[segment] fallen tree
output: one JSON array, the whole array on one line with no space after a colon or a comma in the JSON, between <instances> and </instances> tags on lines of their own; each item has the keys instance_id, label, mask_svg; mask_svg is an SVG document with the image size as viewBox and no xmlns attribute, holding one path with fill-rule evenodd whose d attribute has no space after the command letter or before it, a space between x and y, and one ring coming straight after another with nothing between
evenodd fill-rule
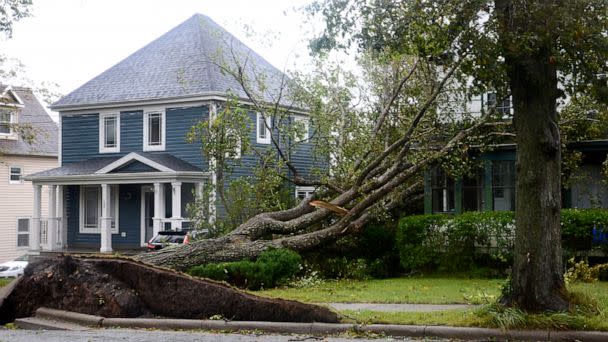
<instances>
[{"instance_id":1,"label":"fallen tree","mask_svg":"<svg viewBox=\"0 0 608 342\"><path fill-rule=\"evenodd\" d=\"M311 179L304 176L292 162L284 144L272 136L272 145L277 151L276 155L290 172L284 177L296 185L312 185L322 190L290 209L261 213L251 218L226 235L135 256L136 260L181 270L202 264L256 258L261 252L270 248L288 248L299 252L312 250L346 235L359 233L366 223L409 201L419 200L423 184L423 171L437 163L465 155L468 145L483 136L482 131L497 128L489 123L495 113L494 107L485 108L478 117L462 116L452 117L437 107L459 91L453 78L467 57L466 46L450 61L444 61L440 67L429 57L401 57L393 61L391 78L382 84L381 109L366 114L353 110L347 114L344 108L326 110L320 120L337 116L326 135L319 138L322 143L337 140L335 145L360 144L359 152L350 156L347 146L337 150L342 162L350 164L349 171L323 178ZM256 111L263 113L272 113L274 122L279 121L285 113L278 103L273 107L260 100L247 85L246 76L239 67L233 75L248 93ZM354 130L332 134L337 127L350 125L349 120L363 122L366 132L361 137L361 125ZM310 201L321 199L330 204L322 208L312 207ZM207 158L214 160L224 158L226 151L220 150ZM328 99L329 107L340 101ZM326 209L340 207L340 215L336 215L336 210ZM327 94L335 94L341 91L328 91ZM316 127L321 133L324 127ZM357 115L365 117L362 121Z\"/></svg>"},{"instance_id":2,"label":"fallen tree","mask_svg":"<svg viewBox=\"0 0 608 342\"><path fill-rule=\"evenodd\" d=\"M108 317L135 317L158 316L193 319L203 319L218 315L227 320L307 322L322 322L335 323L339 321L338 315L326 308L292 301L259 297L235 289L219 282L192 277L169 270L141 264L128 259L113 258L65 257L39 259L28 266L23 277L15 280L16 284L9 285L10 293L5 293L4 298L0 300L0 324L11 322L16 318L31 316L38 307L46 307Z\"/></svg>"}]
</instances>

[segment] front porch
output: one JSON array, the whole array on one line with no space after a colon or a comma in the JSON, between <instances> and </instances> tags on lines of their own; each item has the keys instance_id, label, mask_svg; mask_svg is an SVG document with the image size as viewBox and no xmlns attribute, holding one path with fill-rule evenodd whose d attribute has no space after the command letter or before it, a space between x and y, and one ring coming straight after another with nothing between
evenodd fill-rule
<instances>
[{"instance_id":1,"label":"front porch","mask_svg":"<svg viewBox=\"0 0 608 342\"><path fill-rule=\"evenodd\" d=\"M132 153L123 157L106 157L68 165L55 169L29 176L34 185L34 215L31 219L29 249L34 252L49 251L97 250L103 253L109 253L118 250L138 249L146 245L147 241L161 230L179 230L192 228L193 224L187 217L186 207L198 200L203 200L203 184L208 181L209 175L194 166L169 155L152 155L141 153ZM48 191L49 204L48 217L41 217L41 191ZM212 219L213 207L209 205L209 219ZM102 163L98 159L105 159Z\"/></svg>"}]
</instances>

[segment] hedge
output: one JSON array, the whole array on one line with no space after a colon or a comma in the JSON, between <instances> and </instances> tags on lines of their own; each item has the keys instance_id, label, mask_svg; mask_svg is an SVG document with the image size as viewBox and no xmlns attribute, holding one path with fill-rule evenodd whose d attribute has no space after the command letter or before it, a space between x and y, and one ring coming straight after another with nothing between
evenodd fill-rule
<instances>
[{"instance_id":1,"label":"hedge","mask_svg":"<svg viewBox=\"0 0 608 342\"><path fill-rule=\"evenodd\" d=\"M396 234L397 247L399 252L401 266L406 270L434 269L445 270L468 270L475 267L507 268L511 264L514 239L514 212L493 212L469 212L456 216L437 214L402 217L399 222ZM608 209L562 209L562 236L563 246L567 254L588 252L599 245L606 247L606 233L602 227L608 227Z\"/></svg>"},{"instance_id":2,"label":"hedge","mask_svg":"<svg viewBox=\"0 0 608 342\"><path fill-rule=\"evenodd\" d=\"M236 262L214 263L204 265L196 266L188 270L187 273L194 276L203 277L221 281L225 281L236 286L253 290L257 290L263 288L270 288L282 284L293 277L299 271L302 260L301 256L297 253L287 249L271 249L261 253L256 261L245 260Z\"/></svg>"}]
</instances>

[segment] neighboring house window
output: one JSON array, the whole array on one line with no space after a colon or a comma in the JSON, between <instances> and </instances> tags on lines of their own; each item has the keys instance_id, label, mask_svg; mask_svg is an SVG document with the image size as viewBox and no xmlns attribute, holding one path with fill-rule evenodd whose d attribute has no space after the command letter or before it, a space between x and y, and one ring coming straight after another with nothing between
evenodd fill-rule
<instances>
[{"instance_id":1,"label":"neighboring house window","mask_svg":"<svg viewBox=\"0 0 608 342\"><path fill-rule=\"evenodd\" d=\"M18 218L17 221L17 247L20 248L25 248L29 247L29 237L30 223L30 219L28 218Z\"/></svg>"},{"instance_id":2,"label":"neighboring house window","mask_svg":"<svg viewBox=\"0 0 608 342\"><path fill-rule=\"evenodd\" d=\"M22 168L17 166L10 166L9 169L9 184L21 184L22 182Z\"/></svg>"},{"instance_id":3,"label":"neighboring house window","mask_svg":"<svg viewBox=\"0 0 608 342\"><path fill-rule=\"evenodd\" d=\"M296 142L301 142L305 141L309 139L309 121L307 118L303 117L294 117L294 123L296 134L295 138Z\"/></svg>"},{"instance_id":4,"label":"neighboring house window","mask_svg":"<svg viewBox=\"0 0 608 342\"><path fill-rule=\"evenodd\" d=\"M270 144L271 140L271 130L270 132L271 124L271 118L268 116L264 118L264 117L261 113L257 113L256 125L257 139L257 143L262 144Z\"/></svg>"},{"instance_id":5,"label":"neighboring house window","mask_svg":"<svg viewBox=\"0 0 608 342\"><path fill-rule=\"evenodd\" d=\"M488 108L493 106L496 105L496 111L504 116L509 116L511 113L511 101L510 97L508 97L501 101L500 103L496 104L497 100L497 94L495 93L487 93L487 106Z\"/></svg>"},{"instance_id":6,"label":"neighboring house window","mask_svg":"<svg viewBox=\"0 0 608 342\"><path fill-rule=\"evenodd\" d=\"M225 158L240 159L242 151L242 146L241 139L237 132L233 130L227 130L225 137L226 141L225 142L227 147L225 154Z\"/></svg>"},{"instance_id":7,"label":"neighboring house window","mask_svg":"<svg viewBox=\"0 0 608 342\"><path fill-rule=\"evenodd\" d=\"M310 196L314 193L315 189L314 187L310 186L296 186L295 193L296 199L300 200L300 201Z\"/></svg>"},{"instance_id":8,"label":"neighboring house window","mask_svg":"<svg viewBox=\"0 0 608 342\"><path fill-rule=\"evenodd\" d=\"M454 199L454 182L453 178L447 175L442 168L438 167L431 168L431 185L432 207L432 212L451 212L455 210Z\"/></svg>"},{"instance_id":9,"label":"neighboring house window","mask_svg":"<svg viewBox=\"0 0 608 342\"><path fill-rule=\"evenodd\" d=\"M462 190L462 207L463 211L481 211L483 208L483 174L482 170L478 170L473 176L469 176L463 177Z\"/></svg>"},{"instance_id":10,"label":"neighboring house window","mask_svg":"<svg viewBox=\"0 0 608 342\"><path fill-rule=\"evenodd\" d=\"M101 186L81 186L80 193L80 233L100 233L102 210L102 201ZM118 210L118 186L114 185L110 187L110 210L113 215L111 222L111 229L112 233L118 233L118 229L117 224L119 211Z\"/></svg>"},{"instance_id":11,"label":"neighboring house window","mask_svg":"<svg viewBox=\"0 0 608 342\"><path fill-rule=\"evenodd\" d=\"M509 211L515 209L515 161L493 161L492 166L492 183L493 205L493 210L500 211Z\"/></svg>"},{"instance_id":12,"label":"neighboring house window","mask_svg":"<svg viewBox=\"0 0 608 342\"><path fill-rule=\"evenodd\" d=\"M156 111L144 112L144 151L161 151L165 149L165 141L166 137L165 132L165 128L166 124L165 119L165 110L160 110Z\"/></svg>"},{"instance_id":13,"label":"neighboring house window","mask_svg":"<svg viewBox=\"0 0 608 342\"><path fill-rule=\"evenodd\" d=\"M12 123L13 125L13 114L11 110L5 109L0 109L0 135L4 135L8 136L13 134Z\"/></svg>"},{"instance_id":14,"label":"neighboring house window","mask_svg":"<svg viewBox=\"0 0 608 342\"><path fill-rule=\"evenodd\" d=\"M100 125L99 123L100 131L99 133L100 139L99 149L100 153L105 153L120 152L120 115L117 113L113 113L111 114L100 114Z\"/></svg>"}]
</instances>

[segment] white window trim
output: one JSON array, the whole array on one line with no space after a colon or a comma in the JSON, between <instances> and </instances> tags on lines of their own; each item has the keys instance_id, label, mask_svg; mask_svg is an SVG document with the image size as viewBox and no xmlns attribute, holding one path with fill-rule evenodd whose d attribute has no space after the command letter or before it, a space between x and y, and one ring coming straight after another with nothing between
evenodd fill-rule
<instances>
[{"instance_id":1,"label":"white window trim","mask_svg":"<svg viewBox=\"0 0 608 342\"><path fill-rule=\"evenodd\" d=\"M111 113L99 113L99 153L116 153L120 152L120 133L121 129L120 120L120 113L113 112ZM108 117L116 117L116 147L105 147L105 134L104 119Z\"/></svg>"},{"instance_id":2,"label":"white window trim","mask_svg":"<svg viewBox=\"0 0 608 342\"><path fill-rule=\"evenodd\" d=\"M29 249L29 244L31 229L31 218L29 217L16 217L16 235L17 239L16 241L16 245L15 245L18 250L27 249ZM19 220L24 220L22 219L28 220L28 231L27 233L19 232ZM28 245L26 246L19 246L18 243L18 239L19 235L25 235L27 234L28 236Z\"/></svg>"},{"instance_id":3,"label":"white window trim","mask_svg":"<svg viewBox=\"0 0 608 342\"><path fill-rule=\"evenodd\" d=\"M17 124L18 123L17 118L17 114L14 110L14 109L9 108L9 129L9 133L1 133L0 131L0 138L5 139L13 140L17 140L18 135L13 126Z\"/></svg>"},{"instance_id":4,"label":"white window trim","mask_svg":"<svg viewBox=\"0 0 608 342\"><path fill-rule=\"evenodd\" d=\"M315 191L315 187L313 186L295 186L295 198L298 199L298 193L301 192L305 192L306 194L305 198L306 197L308 197Z\"/></svg>"},{"instance_id":5,"label":"white window trim","mask_svg":"<svg viewBox=\"0 0 608 342\"><path fill-rule=\"evenodd\" d=\"M23 167L22 167L18 165L9 165L8 170L8 178L9 184L23 184ZM12 176L11 169L14 168L20 168L19 181L17 181L11 180L11 174Z\"/></svg>"},{"instance_id":6,"label":"white window trim","mask_svg":"<svg viewBox=\"0 0 608 342\"><path fill-rule=\"evenodd\" d=\"M158 109L148 109L144 111L143 118L143 151L164 151L166 143L166 112L164 108L160 108ZM151 114L161 114L161 145L148 145L149 128L148 127L148 116Z\"/></svg>"},{"instance_id":7,"label":"white window trim","mask_svg":"<svg viewBox=\"0 0 608 342\"><path fill-rule=\"evenodd\" d=\"M80 185L79 202L79 234L100 234L101 230L100 223L102 215L102 190L101 186L97 185ZM98 223L97 227L93 228L86 228L84 224L84 189L88 187L89 188L93 187L98 188ZM115 201L114 226L111 230L112 234L119 234L119 196L118 185L108 185L112 188L111 191L113 199L111 199Z\"/></svg>"},{"instance_id":8,"label":"white window trim","mask_svg":"<svg viewBox=\"0 0 608 342\"><path fill-rule=\"evenodd\" d=\"M295 139L296 142L304 142L308 140L309 138L309 120L307 117L299 116L294 116L294 123L298 122L302 122L304 126L304 134L302 137L298 136Z\"/></svg>"},{"instance_id":9,"label":"white window trim","mask_svg":"<svg viewBox=\"0 0 608 342\"><path fill-rule=\"evenodd\" d=\"M270 144L271 142L271 132L272 124L270 115L265 117L266 123L265 127L266 133L266 137L259 137L262 132L260 129L260 122L264 117L259 111L256 115L256 142L259 144Z\"/></svg>"}]
</instances>

